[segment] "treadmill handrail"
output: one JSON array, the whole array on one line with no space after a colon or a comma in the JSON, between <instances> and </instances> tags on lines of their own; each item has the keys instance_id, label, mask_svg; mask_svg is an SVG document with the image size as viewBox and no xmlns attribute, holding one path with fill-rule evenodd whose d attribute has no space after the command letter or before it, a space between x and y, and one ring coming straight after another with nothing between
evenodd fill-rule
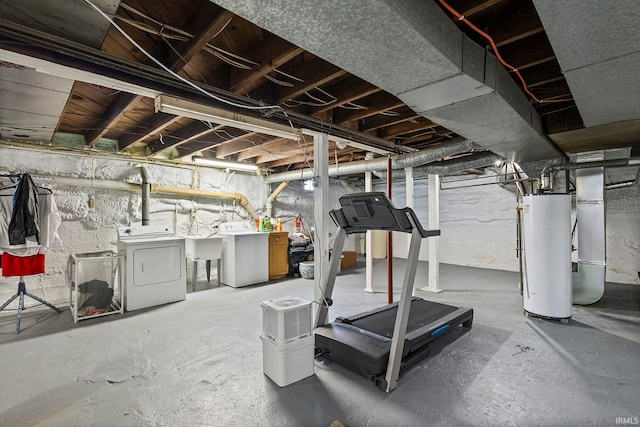
<instances>
[{"instance_id":1,"label":"treadmill handrail","mask_svg":"<svg viewBox=\"0 0 640 427\"><path fill-rule=\"evenodd\" d=\"M440 235L440 230L424 230L413 209L407 207L400 209L395 208L384 192L369 192L345 195L340 198L341 208L329 211L329 215L337 226L343 228L347 234L362 233L371 230L381 230L411 233L415 227L422 238Z\"/></svg>"}]
</instances>

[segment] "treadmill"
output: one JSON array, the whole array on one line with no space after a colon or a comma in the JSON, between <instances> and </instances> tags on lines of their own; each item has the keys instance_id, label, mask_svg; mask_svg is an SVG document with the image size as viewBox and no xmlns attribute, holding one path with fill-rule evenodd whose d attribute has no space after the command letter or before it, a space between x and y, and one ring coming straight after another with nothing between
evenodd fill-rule
<instances>
[{"instance_id":1,"label":"treadmill","mask_svg":"<svg viewBox=\"0 0 640 427\"><path fill-rule=\"evenodd\" d=\"M429 301L412 296L420 246L423 238L441 235L439 230L424 230L411 207L396 209L384 192L370 192L344 195L339 199L341 207L328 213L338 227L328 274L324 281L314 326L316 356L337 363L370 379L382 390L389 392L395 388L401 372L418 362L429 354L429 343L455 328L470 328L473 321L473 310ZM355 233L364 233L370 230L384 230L411 233L411 240L400 300L394 303L348 317L340 317L328 324L328 309L331 304L331 297L346 236Z\"/></svg>"}]
</instances>

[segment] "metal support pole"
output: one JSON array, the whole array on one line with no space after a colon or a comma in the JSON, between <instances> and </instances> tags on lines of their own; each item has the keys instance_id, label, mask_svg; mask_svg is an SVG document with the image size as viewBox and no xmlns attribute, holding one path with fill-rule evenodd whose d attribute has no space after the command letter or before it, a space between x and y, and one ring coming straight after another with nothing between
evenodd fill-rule
<instances>
[{"instance_id":1,"label":"metal support pole","mask_svg":"<svg viewBox=\"0 0 640 427\"><path fill-rule=\"evenodd\" d=\"M322 293L322 285L326 280L329 256L328 219L328 185L329 181L328 168L329 153L328 148L328 135L325 133L313 133L314 143L314 230L314 294L316 301L320 300Z\"/></svg>"},{"instance_id":2,"label":"metal support pole","mask_svg":"<svg viewBox=\"0 0 640 427\"><path fill-rule=\"evenodd\" d=\"M414 188L413 171L413 167L406 167L405 170L405 177L406 199L406 206L410 208L415 210L414 207ZM407 234L407 257L408 255L408 251L410 247L412 236L411 234ZM415 289L413 293L415 294Z\"/></svg>"},{"instance_id":3,"label":"metal support pole","mask_svg":"<svg viewBox=\"0 0 640 427\"><path fill-rule=\"evenodd\" d=\"M428 286L419 290L437 293L443 291L439 287L439 235L429 239ZM428 192L429 214L429 229L439 229L439 206L440 184L440 175L429 174L428 179Z\"/></svg>"},{"instance_id":4,"label":"metal support pole","mask_svg":"<svg viewBox=\"0 0 640 427\"><path fill-rule=\"evenodd\" d=\"M371 293L375 292L373 288L373 231L370 230L366 232L366 259L365 278L366 276L365 285L365 292ZM365 173L365 191L369 192L373 191L372 183L372 179L373 173L369 171Z\"/></svg>"},{"instance_id":5,"label":"metal support pole","mask_svg":"<svg viewBox=\"0 0 640 427\"><path fill-rule=\"evenodd\" d=\"M387 281L388 303L389 304L393 303L393 232L389 231L387 234ZM392 162L390 157L388 157L387 162L387 195L390 201L392 199L392 174L393 176Z\"/></svg>"},{"instance_id":6,"label":"metal support pole","mask_svg":"<svg viewBox=\"0 0 640 427\"><path fill-rule=\"evenodd\" d=\"M412 292L416 272L421 241L422 238L411 216L407 214L407 217L411 223L413 228L411 235L411 241L407 261L407 266L404 277L395 323L388 364L385 377L386 383L386 392L389 392L396 387L401 364L409 314L411 306Z\"/></svg>"}]
</instances>

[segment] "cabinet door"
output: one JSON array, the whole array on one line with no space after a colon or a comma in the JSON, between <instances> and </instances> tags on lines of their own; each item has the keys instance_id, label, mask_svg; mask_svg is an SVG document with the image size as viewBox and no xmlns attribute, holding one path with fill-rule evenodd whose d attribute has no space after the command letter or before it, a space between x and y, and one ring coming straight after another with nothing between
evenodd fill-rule
<instances>
[{"instance_id":1,"label":"cabinet door","mask_svg":"<svg viewBox=\"0 0 640 427\"><path fill-rule=\"evenodd\" d=\"M288 233L284 232L280 232L278 233L271 233L269 237L269 278L272 279L285 277L288 273Z\"/></svg>"}]
</instances>

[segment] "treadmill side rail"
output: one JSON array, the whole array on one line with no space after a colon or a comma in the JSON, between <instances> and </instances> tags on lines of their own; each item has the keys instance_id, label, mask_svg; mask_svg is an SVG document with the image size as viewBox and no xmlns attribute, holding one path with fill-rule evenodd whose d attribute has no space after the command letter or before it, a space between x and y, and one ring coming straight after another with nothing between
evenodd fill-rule
<instances>
[{"instance_id":1,"label":"treadmill side rail","mask_svg":"<svg viewBox=\"0 0 640 427\"><path fill-rule=\"evenodd\" d=\"M385 391L389 392L396 387L399 376L408 321L411 304L412 294L416 272L421 241L422 237L413 216L406 213L410 222L413 227L410 246L408 256L408 263L405 272L395 323L386 375L386 387Z\"/></svg>"}]
</instances>

